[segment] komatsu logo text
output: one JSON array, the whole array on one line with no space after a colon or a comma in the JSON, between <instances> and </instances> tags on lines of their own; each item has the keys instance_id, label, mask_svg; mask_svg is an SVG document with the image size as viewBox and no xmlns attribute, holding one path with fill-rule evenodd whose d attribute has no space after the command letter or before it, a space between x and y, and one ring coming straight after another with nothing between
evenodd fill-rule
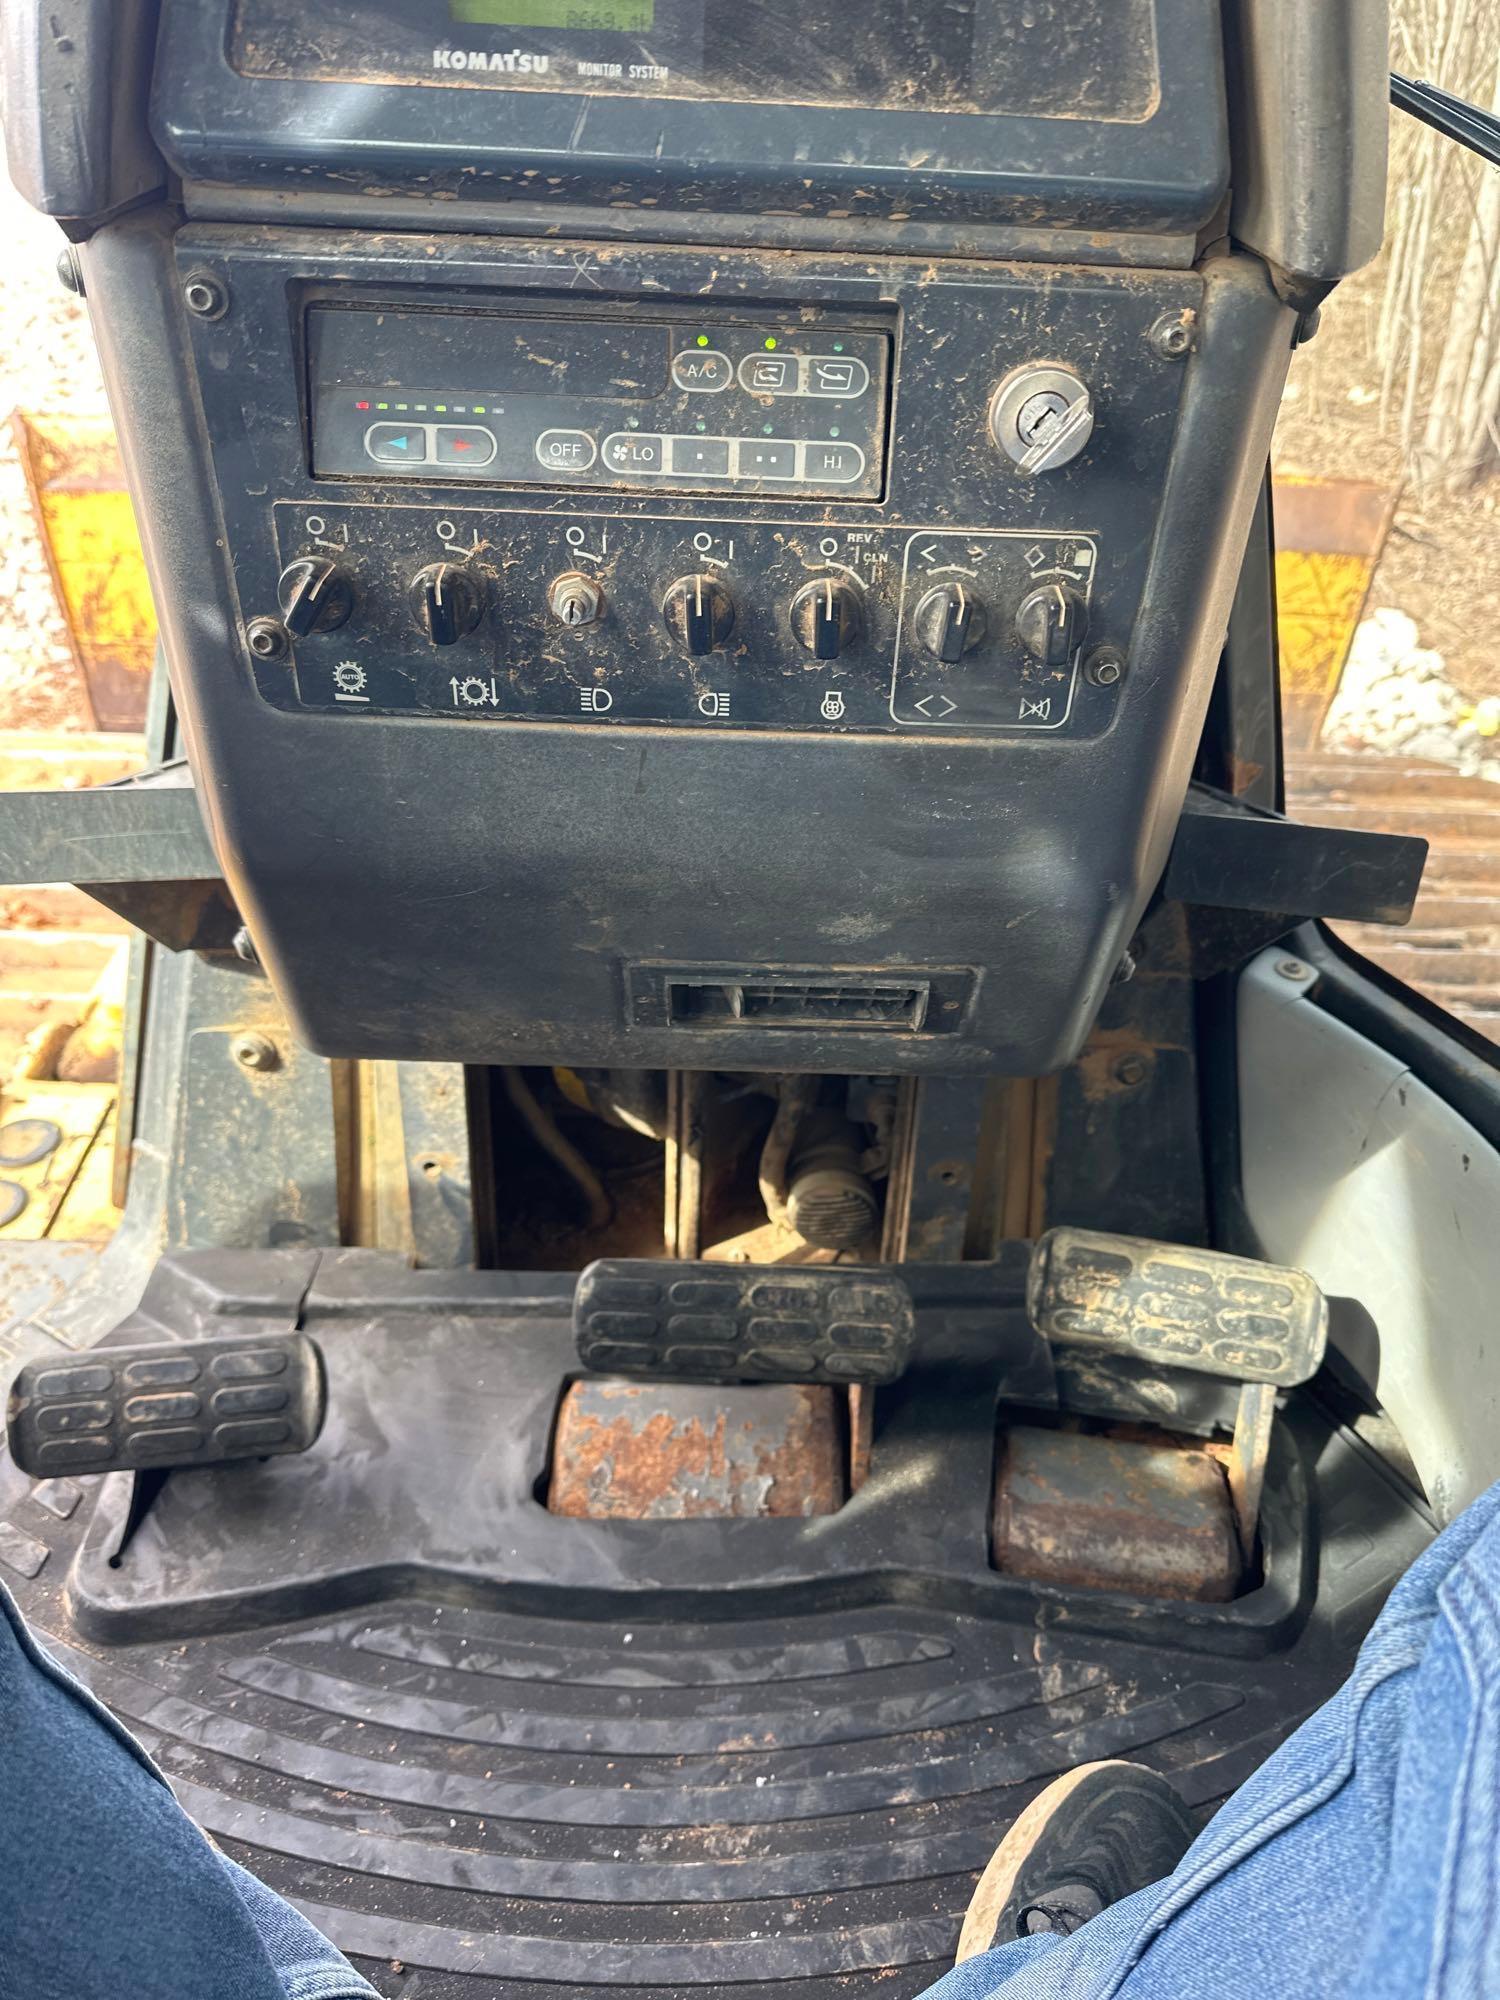
<instances>
[{"instance_id":1,"label":"komatsu logo text","mask_svg":"<svg viewBox=\"0 0 1500 2000\"><path fill-rule=\"evenodd\" d=\"M433 68L439 70L486 71L541 74L547 72L550 66L550 56L517 49L505 51L491 51L438 48L433 51Z\"/></svg>"}]
</instances>

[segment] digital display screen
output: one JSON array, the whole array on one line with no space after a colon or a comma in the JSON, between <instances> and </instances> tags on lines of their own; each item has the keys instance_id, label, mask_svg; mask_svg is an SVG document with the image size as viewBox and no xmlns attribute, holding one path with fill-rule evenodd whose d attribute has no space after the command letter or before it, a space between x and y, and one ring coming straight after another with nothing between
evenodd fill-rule
<instances>
[{"instance_id":1,"label":"digital display screen","mask_svg":"<svg viewBox=\"0 0 1500 2000\"><path fill-rule=\"evenodd\" d=\"M229 53L242 74L376 82L415 81L446 89L555 92L1057 117L1088 122L1134 122L1152 116L1160 87L1151 0L818 0L630 0L319 0L238 0Z\"/></svg>"},{"instance_id":2,"label":"digital display screen","mask_svg":"<svg viewBox=\"0 0 1500 2000\"><path fill-rule=\"evenodd\" d=\"M655 0L449 0L450 18L456 23L509 27L552 28L581 32L641 33L654 26Z\"/></svg>"}]
</instances>

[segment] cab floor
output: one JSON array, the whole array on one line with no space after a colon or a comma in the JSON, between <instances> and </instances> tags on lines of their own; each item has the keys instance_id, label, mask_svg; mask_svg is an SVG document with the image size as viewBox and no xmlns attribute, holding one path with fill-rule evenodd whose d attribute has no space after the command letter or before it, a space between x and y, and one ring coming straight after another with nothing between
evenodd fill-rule
<instances>
[{"instance_id":1,"label":"cab floor","mask_svg":"<svg viewBox=\"0 0 1500 2000\"><path fill-rule=\"evenodd\" d=\"M925 1359L884 1427L891 1487L855 1504L822 1521L563 1523L516 1487L464 1564L487 1460L435 1448L440 1401L424 1412L383 1351L422 1317L429 1341L480 1339L507 1359L486 1390L496 1434L540 1423L570 1369L565 1294L551 1279L525 1301L472 1275L434 1318L433 1277L384 1267L303 1291L295 1315L323 1342L330 1373L330 1426L311 1454L262 1466L176 1474L115 1567L123 1477L35 1486L0 1464L0 1564L43 1639L140 1737L205 1830L316 1921L386 1995L422 2000L626 1991L639 1999L918 1994L947 1968L976 1875L1015 1814L1055 1774L1085 1760L1136 1756L1168 1773L1205 1818L1341 1680L1379 1603L1431 1532L1376 1461L1309 1398L1293 1398L1281 1417L1282 1487L1304 1490L1300 1540L1272 1505L1266 1582L1234 1607L1161 1606L1020 1587L991 1573L945 1480L970 1477L958 1409L975 1407L974 1450L995 1409L973 1373L1004 1350L991 1309L982 1342L915 1286ZM399 1397L424 1452L414 1465L384 1395ZM503 1437L488 1460L500 1490L508 1479ZM160 1312L120 1330L138 1340L161 1326ZM953 1452L933 1452L934 1423L956 1438Z\"/></svg>"}]
</instances>

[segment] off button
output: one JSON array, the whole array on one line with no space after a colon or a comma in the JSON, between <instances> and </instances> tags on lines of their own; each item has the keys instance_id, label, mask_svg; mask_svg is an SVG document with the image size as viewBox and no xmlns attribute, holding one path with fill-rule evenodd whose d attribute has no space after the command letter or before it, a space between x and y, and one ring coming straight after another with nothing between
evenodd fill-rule
<instances>
[{"instance_id":1,"label":"off button","mask_svg":"<svg viewBox=\"0 0 1500 2000\"><path fill-rule=\"evenodd\" d=\"M553 428L540 433L533 448L537 461L545 467L565 474L585 471L593 465L598 455L595 439L587 433L576 429Z\"/></svg>"}]
</instances>

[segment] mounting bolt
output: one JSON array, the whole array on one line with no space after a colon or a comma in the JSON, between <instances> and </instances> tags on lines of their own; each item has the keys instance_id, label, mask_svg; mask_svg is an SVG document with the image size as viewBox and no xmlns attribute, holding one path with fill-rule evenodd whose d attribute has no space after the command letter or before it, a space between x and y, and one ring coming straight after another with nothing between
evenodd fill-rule
<instances>
[{"instance_id":1,"label":"mounting bolt","mask_svg":"<svg viewBox=\"0 0 1500 2000\"><path fill-rule=\"evenodd\" d=\"M198 317L212 320L222 317L228 308L228 294L222 283L212 274L205 272L195 272L186 279L183 286L183 298L188 310Z\"/></svg>"},{"instance_id":2,"label":"mounting bolt","mask_svg":"<svg viewBox=\"0 0 1500 2000\"><path fill-rule=\"evenodd\" d=\"M1148 330L1147 339L1154 352L1165 360L1179 360L1185 358L1192 348L1194 341L1195 316L1191 311L1183 310L1161 314Z\"/></svg>"},{"instance_id":3,"label":"mounting bolt","mask_svg":"<svg viewBox=\"0 0 1500 2000\"><path fill-rule=\"evenodd\" d=\"M1149 1065L1146 1058L1138 1054L1126 1054L1119 1057L1113 1065L1112 1074L1115 1081L1126 1087L1134 1087L1145 1081L1149 1071Z\"/></svg>"},{"instance_id":4,"label":"mounting bolt","mask_svg":"<svg viewBox=\"0 0 1500 2000\"><path fill-rule=\"evenodd\" d=\"M262 616L251 619L246 628L246 642L251 652L256 658L267 661L279 659L286 655L290 642L286 628L278 620Z\"/></svg>"},{"instance_id":5,"label":"mounting bolt","mask_svg":"<svg viewBox=\"0 0 1500 2000\"><path fill-rule=\"evenodd\" d=\"M1125 655L1115 646L1100 646L1092 652L1085 664L1085 677L1091 684L1101 687L1115 686L1123 677L1126 665Z\"/></svg>"},{"instance_id":6,"label":"mounting bolt","mask_svg":"<svg viewBox=\"0 0 1500 2000\"><path fill-rule=\"evenodd\" d=\"M231 942L231 947L235 957L242 962L259 968L260 962L256 948L247 927L241 925L235 932Z\"/></svg>"},{"instance_id":7,"label":"mounting bolt","mask_svg":"<svg viewBox=\"0 0 1500 2000\"><path fill-rule=\"evenodd\" d=\"M280 1066L281 1058L277 1046L266 1036L251 1032L237 1034L230 1045L231 1056L238 1065L249 1071L263 1073L275 1070Z\"/></svg>"},{"instance_id":8,"label":"mounting bolt","mask_svg":"<svg viewBox=\"0 0 1500 2000\"><path fill-rule=\"evenodd\" d=\"M1275 969L1278 975L1290 981L1301 981L1311 977L1311 969L1303 962L1295 958L1286 958L1277 962Z\"/></svg>"},{"instance_id":9,"label":"mounting bolt","mask_svg":"<svg viewBox=\"0 0 1500 2000\"><path fill-rule=\"evenodd\" d=\"M80 262L75 246L68 244L59 252L56 262L56 270L59 281L65 289L80 297L85 295L85 286Z\"/></svg>"}]
</instances>

